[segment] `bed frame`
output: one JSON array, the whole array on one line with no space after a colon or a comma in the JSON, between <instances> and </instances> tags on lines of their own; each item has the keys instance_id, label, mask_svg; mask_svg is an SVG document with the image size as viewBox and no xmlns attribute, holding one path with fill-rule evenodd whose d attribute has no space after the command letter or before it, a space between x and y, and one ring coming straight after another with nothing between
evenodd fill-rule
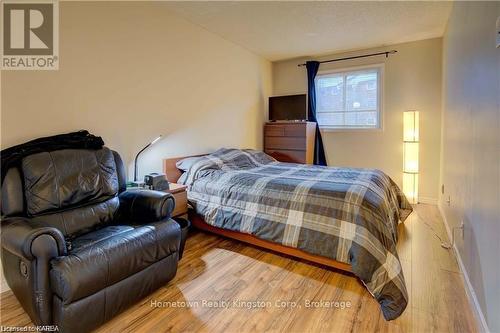
<instances>
[{"instance_id":1,"label":"bed frame","mask_svg":"<svg viewBox=\"0 0 500 333\"><path fill-rule=\"evenodd\" d=\"M261 239L252 235L240 232L223 229L207 224L201 216L192 211L190 211L189 215L192 225L199 229L225 237L243 242L283 254L312 262L348 272L352 272L351 265L344 263L325 257L308 253L299 249L287 246ZM202 155L192 155L194 156L189 156L165 159L163 161L163 170L166 175L169 182L176 183L182 173L176 166L176 164L179 160L190 157L204 156Z\"/></svg>"}]
</instances>

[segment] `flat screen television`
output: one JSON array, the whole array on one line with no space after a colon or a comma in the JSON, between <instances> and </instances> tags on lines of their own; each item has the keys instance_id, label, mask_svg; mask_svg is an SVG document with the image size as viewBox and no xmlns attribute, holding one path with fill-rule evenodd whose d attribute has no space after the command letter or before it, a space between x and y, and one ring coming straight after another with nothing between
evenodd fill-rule
<instances>
[{"instance_id":1,"label":"flat screen television","mask_svg":"<svg viewBox=\"0 0 500 333\"><path fill-rule=\"evenodd\" d=\"M307 98L306 94L299 94L297 95L277 96L269 98L269 120L272 121L301 120L307 120Z\"/></svg>"}]
</instances>

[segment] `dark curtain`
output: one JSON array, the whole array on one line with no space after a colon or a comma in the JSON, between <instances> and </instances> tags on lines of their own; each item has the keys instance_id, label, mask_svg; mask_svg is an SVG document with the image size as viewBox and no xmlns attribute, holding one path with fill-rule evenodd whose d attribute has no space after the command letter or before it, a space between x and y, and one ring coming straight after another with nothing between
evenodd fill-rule
<instances>
[{"instance_id":1,"label":"dark curtain","mask_svg":"<svg viewBox=\"0 0 500 333\"><path fill-rule=\"evenodd\" d=\"M320 63L316 61L307 61L306 63L308 83L308 120L316 123L316 134L314 150L314 164L326 166L327 164L323 144L321 134L319 127L317 123L316 114L316 105L315 82L315 78L319 68Z\"/></svg>"}]
</instances>

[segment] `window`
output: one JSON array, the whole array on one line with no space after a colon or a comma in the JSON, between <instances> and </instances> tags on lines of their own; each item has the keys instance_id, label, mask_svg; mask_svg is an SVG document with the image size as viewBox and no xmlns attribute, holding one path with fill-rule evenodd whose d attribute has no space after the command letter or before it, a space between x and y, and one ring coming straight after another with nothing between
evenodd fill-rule
<instances>
[{"instance_id":1,"label":"window","mask_svg":"<svg viewBox=\"0 0 500 333\"><path fill-rule=\"evenodd\" d=\"M315 79L316 93L316 116L319 126L323 128L340 129L377 129L381 128L381 84L382 66L373 67L355 70L330 73L318 74Z\"/></svg>"}]
</instances>

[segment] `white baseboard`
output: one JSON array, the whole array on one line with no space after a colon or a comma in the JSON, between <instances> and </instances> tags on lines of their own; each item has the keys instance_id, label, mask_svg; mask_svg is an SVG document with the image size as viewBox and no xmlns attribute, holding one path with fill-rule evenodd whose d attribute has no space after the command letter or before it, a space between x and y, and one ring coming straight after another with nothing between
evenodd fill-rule
<instances>
[{"instance_id":1,"label":"white baseboard","mask_svg":"<svg viewBox=\"0 0 500 333\"><path fill-rule=\"evenodd\" d=\"M464 265L460 254L455 244L452 244L453 249L461 272L462 274L467 296L469 300L470 305L474 313L476 319L479 324L481 332L488 333L490 332L486 320L482 311L478 300L475 292L471 283L466 269ZM452 230L447 220L442 207L439 202L438 207L439 211L444 223L448 237L451 242L452 239Z\"/></svg>"},{"instance_id":2,"label":"white baseboard","mask_svg":"<svg viewBox=\"0 0 500 333\"><path fill-rule=\"evenodd\" d=\"M418 197L418 202L424 204L429 204L436 205L438 204L438 200L437 198L423 197Z\"/></svg>"}]
</instances>

